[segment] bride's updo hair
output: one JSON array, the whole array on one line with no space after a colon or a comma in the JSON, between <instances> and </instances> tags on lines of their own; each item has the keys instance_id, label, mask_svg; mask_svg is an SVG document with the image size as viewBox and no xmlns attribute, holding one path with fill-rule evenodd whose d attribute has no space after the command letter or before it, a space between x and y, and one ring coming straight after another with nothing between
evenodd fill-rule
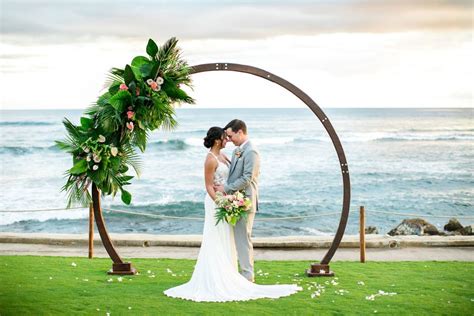
<instances>
[{"instance_id":1,"label":"bride's updo hair","mask_svg":"<svg viewBox=\"0 0 474 316\"><path fill-rule=\"evenodd\" d=\"M212 127L208 130L207 135L204 139L204 145L206 148L210 148L214 145L216 140L220 140L223 139L224 134L224 130L220 127Z\"/></svg>"}]
</instances>

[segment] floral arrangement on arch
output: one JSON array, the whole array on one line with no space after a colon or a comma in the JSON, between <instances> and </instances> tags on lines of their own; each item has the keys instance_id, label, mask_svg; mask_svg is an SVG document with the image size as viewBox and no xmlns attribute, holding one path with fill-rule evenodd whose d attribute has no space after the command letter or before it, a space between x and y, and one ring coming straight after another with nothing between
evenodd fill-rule
<instances>
[{"instance_id":1,"label":"floral arrangement on arch","mask_svg":"<svg viewBox=\"0 0 474 316\"><path fill-rule=\"evenodd\" d=\"M194 104L194 100L181 89L182 84L191 87L190 68L181 57L181 52L177 45L177 38L172 38L160 47L150 38L146 48L147 56L137 56L122 69L111 68L105 87L105 91L92 106L85 111L85 116L81 117L79 125L75 125L65 118L63 123L67 131L66 140L56 142L58 147L72 155L73 165L66 173L67 180L62 190L68 192L68 208L75 204L87 205L92 201L88 186L94 183L103 195L115 195L120 191L122 200L126 205L131 203L131 194L123 188L129 184L133 176L127 174L129 167L133 168L137 176L140 176L140 160L136 148L145 151L149 132L159 128L169 130L177 126L174 107L181 103Z\"/></svg>"}]
</instances>

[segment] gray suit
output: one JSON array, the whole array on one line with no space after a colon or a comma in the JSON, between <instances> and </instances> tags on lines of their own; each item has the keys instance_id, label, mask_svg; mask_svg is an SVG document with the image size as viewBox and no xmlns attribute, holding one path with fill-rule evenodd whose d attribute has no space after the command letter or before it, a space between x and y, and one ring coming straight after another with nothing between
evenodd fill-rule
<instances>
[{"instance_id":1,"label":"gray suit","mask_svg":"<svg viewBox=\"0 0 474 316\"><path fill-rule=\"evenodd\" d=\"M240 150L241 154L238 158L236 154L239 150L238 146L234 151L232 157L228 180L224 187L225 193L232 193L238 190L244 191L247 197L251 198L252 204L252 208L249 212L247 218L239 221L234 228L234 233L239 262L241 270L241 274L249 280L254 280L254 270L253 247L251 236L255 214L258 209L258 178L260 170L260 158L257 150L249 140Z\"/></svg>"}]
</instances>

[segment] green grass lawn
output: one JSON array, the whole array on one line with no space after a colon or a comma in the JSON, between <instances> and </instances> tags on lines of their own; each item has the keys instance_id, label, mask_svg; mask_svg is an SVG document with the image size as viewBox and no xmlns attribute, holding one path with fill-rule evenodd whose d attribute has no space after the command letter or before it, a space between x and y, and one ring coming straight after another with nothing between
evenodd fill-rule
<instances>
[{"instance_id":1,"label":"green grass lawn","mask_svg":"<svg viewBox=\"0 0 474 316\"><path fill-rule=\"evenodd\" d=\"M64 257L10 256L0 256L0 315L47 315L51 314L124 315L176 315L180 314L201 315L325 315L371 314L396 315L474 315L474 263L464 262L370 262L363 264L356 262L336 262L330 265L337 275L333 278L306 278L303 273L310 263L306 261L256 261L257 284L298 283L305 289L294 295L278 299L264 299L242 302L216 303L199 303L166 297L162 292L166 289L186 282L191 276L195 260L149 259L132 259L134 266L140 271L139 275L122 277L120 282L118 276L110 276L105 273L111 266L110 259L93 259ZM375 295L371 301L370 296L380 291L397 294L387 295ZM320 290L320 296L311 297L317 286Z\"/></svg>"}]
</instances>

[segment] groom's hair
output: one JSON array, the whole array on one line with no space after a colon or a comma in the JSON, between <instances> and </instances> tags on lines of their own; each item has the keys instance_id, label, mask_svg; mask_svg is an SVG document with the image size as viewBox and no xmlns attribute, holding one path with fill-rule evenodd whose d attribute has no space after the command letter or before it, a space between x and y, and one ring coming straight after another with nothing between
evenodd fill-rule
<instances>
[{"instance_id":1,"label":"groom's hair","mask_svg":"<svg viewBox=\"0 0 474 316\"><path fill-rule=\"evenodd\" d=\"M247 132L247 127L244 121L237 119L235 119L230 122L224 127L224 130L226 130L229 128L231 128L233 132L238 132L240 129L246 136Z\"/></svg>"}]
</instances>

